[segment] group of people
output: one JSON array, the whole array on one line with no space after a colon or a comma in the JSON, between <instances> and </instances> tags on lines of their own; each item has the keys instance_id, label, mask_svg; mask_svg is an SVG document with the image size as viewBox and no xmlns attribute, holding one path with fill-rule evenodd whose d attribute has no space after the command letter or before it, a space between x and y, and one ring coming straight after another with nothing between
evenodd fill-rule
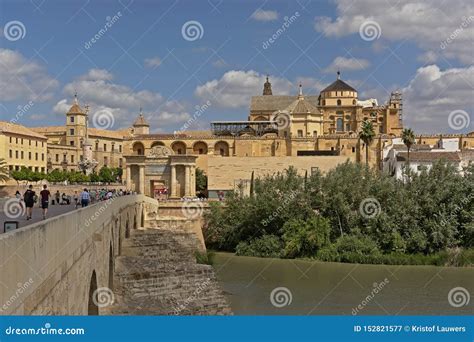
<instances>
[{"instance_id":1,"label":"group of people","mask_svg":"<svg viewBox=\"0 0 474 342\"><path fill-rule=\"evenodd\" d=\"M31 221L34 205L39 201L40 203L40 208L42 209L43 219L46 219L50 202L52 196L50 191L48 189L47 185L44 185L38 196L33 189L33 185L30 185L23 195L17 190L15 196L22 207L24 202L24 204L26 211L26 219ZM82 192L74 191L72 198L75 208L82 207L86 207L91 203L112 199L114 197L134 194L133 192L120 189L118 190L112 189L89 190L85 187ZM67 196L64 192L61 196L59 190L54 194L53 204L64 205L71 205L71 196Z\"/></svg>"}]
</instances>

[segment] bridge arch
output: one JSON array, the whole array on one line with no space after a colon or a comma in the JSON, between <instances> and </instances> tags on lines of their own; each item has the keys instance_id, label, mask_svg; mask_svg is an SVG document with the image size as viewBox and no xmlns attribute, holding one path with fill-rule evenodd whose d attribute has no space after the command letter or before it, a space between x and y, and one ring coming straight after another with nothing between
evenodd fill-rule
<instances>
[{"instance_id":1,"label":"bridge arch","mask_svg":"<svg viewBox=\"0 0 474 342\"><path fill-rule=\"evenodd\" d=\"M95 270L93 270L90 280L89 287L88 308L88 315L97 315L99 314L99 310L97 305L94 299L95 294L96 296L97 286L97 278Z\"/></svg>"}]
</instances>

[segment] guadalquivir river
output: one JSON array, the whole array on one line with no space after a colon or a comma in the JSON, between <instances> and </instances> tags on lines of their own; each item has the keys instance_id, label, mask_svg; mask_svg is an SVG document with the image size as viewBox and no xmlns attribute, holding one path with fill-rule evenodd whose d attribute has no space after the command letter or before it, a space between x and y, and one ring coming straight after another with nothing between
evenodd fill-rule
<instances>
[{"instance_id":1,"label":"guadalquivir river","mask_svg":"<svg viewBox=\"0 0 474 342\"><path fill-rule=\"evenodd\" d=\"M213 265L219 280L231 304L234 314L247 315L355 315L474 315L474 268L465 268L426 266L402 266L368 265L318 262L302 260L277 259L236 256L229 253L216 253ZM448 300L450 290L461 287L466 290L454 289L451 294L453 304L460 307L453 307ZM275 289L273 302L277 305L272 305L271 294ZM362 308L356 310L359 304Z\"/></svg>"}]
</instances>

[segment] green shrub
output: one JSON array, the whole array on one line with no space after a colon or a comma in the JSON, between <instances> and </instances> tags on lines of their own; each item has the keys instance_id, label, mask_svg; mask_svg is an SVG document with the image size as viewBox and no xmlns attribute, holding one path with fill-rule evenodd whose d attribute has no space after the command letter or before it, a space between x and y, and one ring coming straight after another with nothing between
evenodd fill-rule
<instances>
[{"instance_id":1,"label":"green shrub","mask_svg":"<svg viewBox=\"0 0 474 342\"><path fill-rule=\"evenodd\" d=\"M272 257L276 258L281 257L281 253L283 246L282 242L277 236L271 235L265 235L261 237L254 239L249 242L242 242L237 245L236 250L237 255L245 256L268 257Z\"/></svg>"}]
</instances>

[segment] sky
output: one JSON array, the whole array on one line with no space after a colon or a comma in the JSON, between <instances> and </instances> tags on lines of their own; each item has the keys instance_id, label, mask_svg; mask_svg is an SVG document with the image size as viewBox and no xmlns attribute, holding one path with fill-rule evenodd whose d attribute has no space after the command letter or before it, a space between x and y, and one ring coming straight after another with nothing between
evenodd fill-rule
<instances>
[{"instance_id":1,"label":"sky","mask_svg":"<svg viewBox=\"0 0 474 342\"><path fill-rule=\"evenodd\" d=\"M474 130L474 2L467 0L448 1L434 0L334 0L330 1L302 0L283 1L191 0L158 1L146 0L30 0L0 0L0 119L30 126L65 125L65 115L77 93L81 105L89 104L92 127L115 129L130 127L141 108L154 133L171 133L185 129L207 130L211 121L247 120L251 96L261 95L266 75L270 77L274 95L296 95L301 82L305 94L314 95L336 79L336 71L340 70L342 79L357 89L360 99L376 98L379 104L385 103L393 90L401 91L403 95L404 126L413 128L416 133L466 133Z\"/></svg>"}]
</instances>

